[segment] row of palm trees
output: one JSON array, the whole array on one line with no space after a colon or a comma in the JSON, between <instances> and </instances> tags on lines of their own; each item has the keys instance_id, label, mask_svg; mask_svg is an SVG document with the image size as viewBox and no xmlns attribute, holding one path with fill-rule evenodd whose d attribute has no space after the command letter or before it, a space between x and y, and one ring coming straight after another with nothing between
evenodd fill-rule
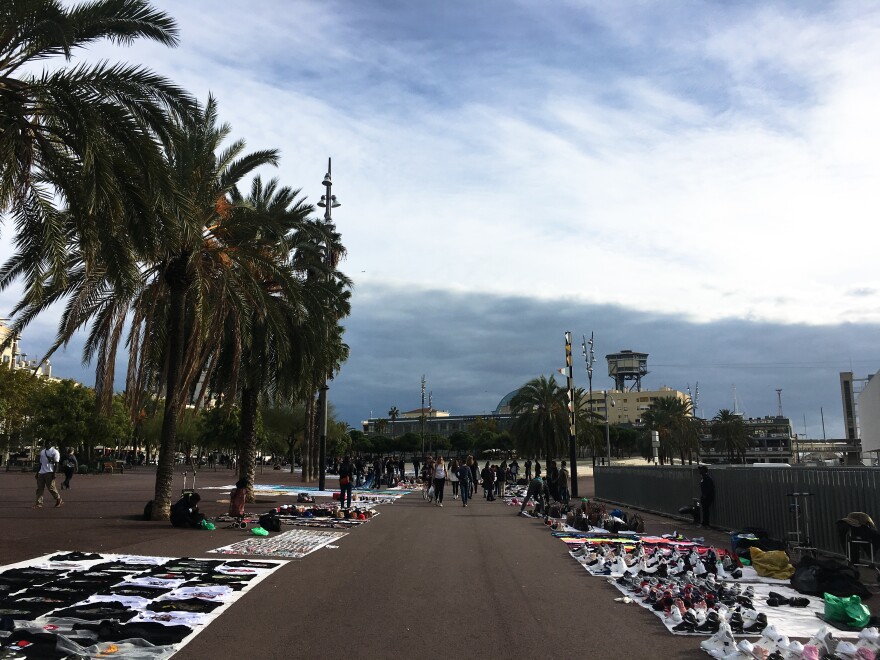
<instances>
[{"instance_id":1,"label":"row of palm trees","mask_svg":"<svg viewBox=\"0 0 880 660\"><path fill-rule=\"evenodd\" d=\"M145 0L99 0L67 9L57 0L7 0L0 5L0 208L15 232L15 252L0 269L0 290L20 282L24 291L12 313L14 330L19 331L54 304L64 305L56 338L46 357L85 327L84 362L95 362L98 405L106 409L113 399L117 356L127 351L126 397L133 418L152 396L165 398L153 511L154 519L168 519L178 423L189 397L204 400L208 392L220 393L225 403L241 402L240 471L252 486L259 402L306 400L314 430L316 389L347 357L340 321L350 313L350 282L337 268L344 249L333 225L311 217L314 210L295 190L257 175L257 169L278 164L277 149L247 152L244 140L229 141L231 127L219 122L217 102L212 96L202 105L170 81L142 67L118 64L70 65L74 52L100 39L125 44L144 38L173 47L178 41L175 21ZM60 56L67 65L35 74L35 64Z\"/></svg>"},{"instance_id":2,"label":"row of palm trees","mask_svg":"<svg viewBox=\"0 0 880 660\"><path fill-rule=\"evenodd\" d=\"M520 454L530 456L556 457L567 455L570 435L567 391L552 378L542 376L526 382L511 399L510 406L513 419L511 430ZM669 396L655 399L642 415L643 428L646 433L657 431L660 439L659 459L661 463L668 463L677 458L683 463L700 459L701 422L694 417L690 401ZM588 393L580 387L574 390L574 403L578 447L589 448L595 465L596 457L602 455L605 441L602 427L606 418L591 410ZM710 430L721 451L727 455L729 461L742 460L749 443L749 436L741 416L727 410L721 410L711 421Z\"/></svg>"}]
</instances>

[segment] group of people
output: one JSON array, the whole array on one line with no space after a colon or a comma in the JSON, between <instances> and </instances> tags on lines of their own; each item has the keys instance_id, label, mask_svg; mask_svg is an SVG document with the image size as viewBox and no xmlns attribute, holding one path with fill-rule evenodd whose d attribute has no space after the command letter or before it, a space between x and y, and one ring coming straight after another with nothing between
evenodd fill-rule
<instances>
[{"instance_id":1,"label":"group of people","mask_svg":"<svg viewBox=\"0 0 880 660\"><path fill-rule=\"evenodd\" d=\"M535 475L531 476L531 461L526 461L526 475L529 480L526 494L521 503L520 513L524 512L527 505L532 499L546 508L552 500L566 505L570 502L569 475L566 461L562 461L558 468L554 459L548 462L546 479L541 476L541 465L535 461Z\"/></svg>"},{"instance_id":2,"label":"group of people","mask_svg":"<svg viewBox=\"0 0 880 660\"><path fill-rule=\"evenodd\" d=\"M446 483L450 482L453 500L461 499L463 507L467 507L470 499L474 497L478 487L482 486L484 500L491 501L503 496L507 483L517 483L519 466L515 460L509 463L505 460L500 464L493 464L487 460L481 471L473 456L469 455L463 462L453 458L449 463L441 455L436 458L428 456L418 473L426 493L426 499L437 506L443 506ZM547 482L548 496L558 501L567 503L570 497L568 469L564 460L558 469L554 460L549 462ZM532 463L530 459L526 463L527 478L531 476ZM536 463L536 473L540 475L540 464ZM539 478L542 487L545 482Z\"/></svg>"},{"instance_id":3,"label":"group of people","mask_svg":"<svg viewBox=\"0 0 880 660\"><path fill-rule=\"evenodd\" d=\"M429 501L439 507L443 506L446 481L451 482L452 496L454 500L460 499L463 507L468 507L468 502L473 496L480 479L478 473L478 467L472 456L468 456L463 462L453 458L449 463L440 455L435 459L429 456L421 467L420 476Z\"/></svg>"}]
</instances>

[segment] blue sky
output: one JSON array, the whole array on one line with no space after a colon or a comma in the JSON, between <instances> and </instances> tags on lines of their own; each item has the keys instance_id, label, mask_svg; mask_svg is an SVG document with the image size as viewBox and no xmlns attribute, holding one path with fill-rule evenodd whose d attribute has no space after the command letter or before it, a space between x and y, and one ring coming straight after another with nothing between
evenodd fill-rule
<instances>
[{"instance_id":1,"label":"blue sky","mask_svg":"<svg viewBox=\"0 0 880 660\"><path fill-rule=\"evenodd\" d=\"M821 436L819 409L824 408L828 436L842 434L837 372L851 369L864 376L880 368L876 344L880 291L873 262L880 169L876 72L880 63L880 10L864 3L546 2L269 2L246 8L243 3L157 3L179 21L181 44L176 50L142 43L125 49L100 44L83 56L144 63L205 98L210 91L218 98L221 118L253 149L280 147L283 161L274 174L315 200L329 155L333 157L334 190L343 204L333 215L350 253L343 267L355 281L353 315L346 323L353 356L331 387L330 398L344 419L355 425L370 414L418 407L420 375L427 374L435 405L459 414L492 409L502 396L537 374L551 374L562 362L561 333L596 334L600 356L624 348L648 352L654 365L646 385L682 388L699 380L704 414L732 405L733 384L746 414L759 417L777 412L775 388L783 388L784 409L800 432ZM46 345L54 318L47 314L24 338L33 353ZM74 345L54 363L87 381ZM15 291L0 293L0 314L13 304ZM9 229L0 236L0 254L9 252Z\"/></svg>"}]
</instances>

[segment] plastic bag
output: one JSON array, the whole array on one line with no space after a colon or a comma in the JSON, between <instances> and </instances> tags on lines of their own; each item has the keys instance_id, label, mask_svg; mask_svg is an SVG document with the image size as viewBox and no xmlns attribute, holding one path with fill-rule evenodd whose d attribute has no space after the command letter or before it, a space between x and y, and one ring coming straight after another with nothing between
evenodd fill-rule
<instances>
[{"instance_id":1,"label":"plastic bag","mask_svg":"<svg viewBox=\"0 0 880 660\"><path fill-rule=\"evenodd\" d=\"M793 575L795 571L794 567L790 563L787 554L783 551L763 551L755 546L749 548L752 564L759 576L787 580Z\"/></svg>"},{"instance_id":2,"label":"plastic bag","mask_svg":"<svg viewBox=\"0 0 880 660\"><path fill-rule=\"evenodd\" d=\"M251 529L251 531L254 535L261 536L268 536L269 532L261 527L255 527Z\"/></svg>"},{"instance_id":3,"label":"plastic bag","mask_svg":"<svg viewBox=\"0 0 880 660\"><path fill-rule=\"evenodd\" d=\"M216 528L215 524L212 523L206 520L202 520L201 523L201 527L207 530L215 530Z\"/></svg>"},{"instance_id":4,"label":"plastic bag","mask_svg":"<svg viewBox=\"0 0 880 660\"><path fill-rule=\"evenodd\" d=\"M839 622L855 628L863 628L869 623L870 617L870 612L857 595L841 598L825 592L824 597L825 604L824 609L825 618L831 621Z\"/></svg>"},{"instance_id":5,"label":"plastic bag","mask_svg":"<svg viewBox=\"0 0 880 660\"><path fill-rule=\"evenodd\" d=\"M434 496L434 488L435 487L431 486L428 491L428 497L431 498Z\"/></svg>"}]
</instances>

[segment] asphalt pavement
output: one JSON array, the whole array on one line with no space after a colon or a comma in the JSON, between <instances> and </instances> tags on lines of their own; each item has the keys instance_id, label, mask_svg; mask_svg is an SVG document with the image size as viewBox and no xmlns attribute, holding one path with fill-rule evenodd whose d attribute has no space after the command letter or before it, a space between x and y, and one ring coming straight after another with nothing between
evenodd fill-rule
<instances>
[{"instance_id":1,"label":"asphalt pavement","mask_svg":"<svg viewBox=\"0 0 880 660\"><path fill-rule=\"evenodd\" d=\"M324 548L299 560L292 560L246 594L175 656L181 660L211 658L389 658L403 655L568 658L703 658L698 637L671 636L654 616L640 607L613 602L620 593L602 579L589 576L567 553L564 544L553 537L541 521L517 516L517 508L478 497L466 509L447 492L443 508L426 503L418 492L379 508L381 514L340 540L336 549ZM213 531L175 529L169 523L141 521L143 506L152 496L154 473L151 468L140 468L121 474L75 475L71 489L63 491L64 505L55 509L50 495L43 509L33 509L34 475L0 471L0 495L6 503L0 511L0 564L8 564L59 550L200 557L210 550L243 538L249 532L219 528ZM236 480L229 470L201 470L196 485L202 497L202 510L209 516L225 513L227 492L203 488L231 484ZM649 533L663 533L678 529L689 536L699 533L693 527L671 520L645 515ZM300 484L295 475L266 469L256 483ZM263 498L247 510L257 512L295 499L283 497ZM592 494L592 479L581 478L580 494ZM715 543L727 543L724 534L712 533ZM180 474L174 488L183 486Z\"/></svg>"}]
</instances>

